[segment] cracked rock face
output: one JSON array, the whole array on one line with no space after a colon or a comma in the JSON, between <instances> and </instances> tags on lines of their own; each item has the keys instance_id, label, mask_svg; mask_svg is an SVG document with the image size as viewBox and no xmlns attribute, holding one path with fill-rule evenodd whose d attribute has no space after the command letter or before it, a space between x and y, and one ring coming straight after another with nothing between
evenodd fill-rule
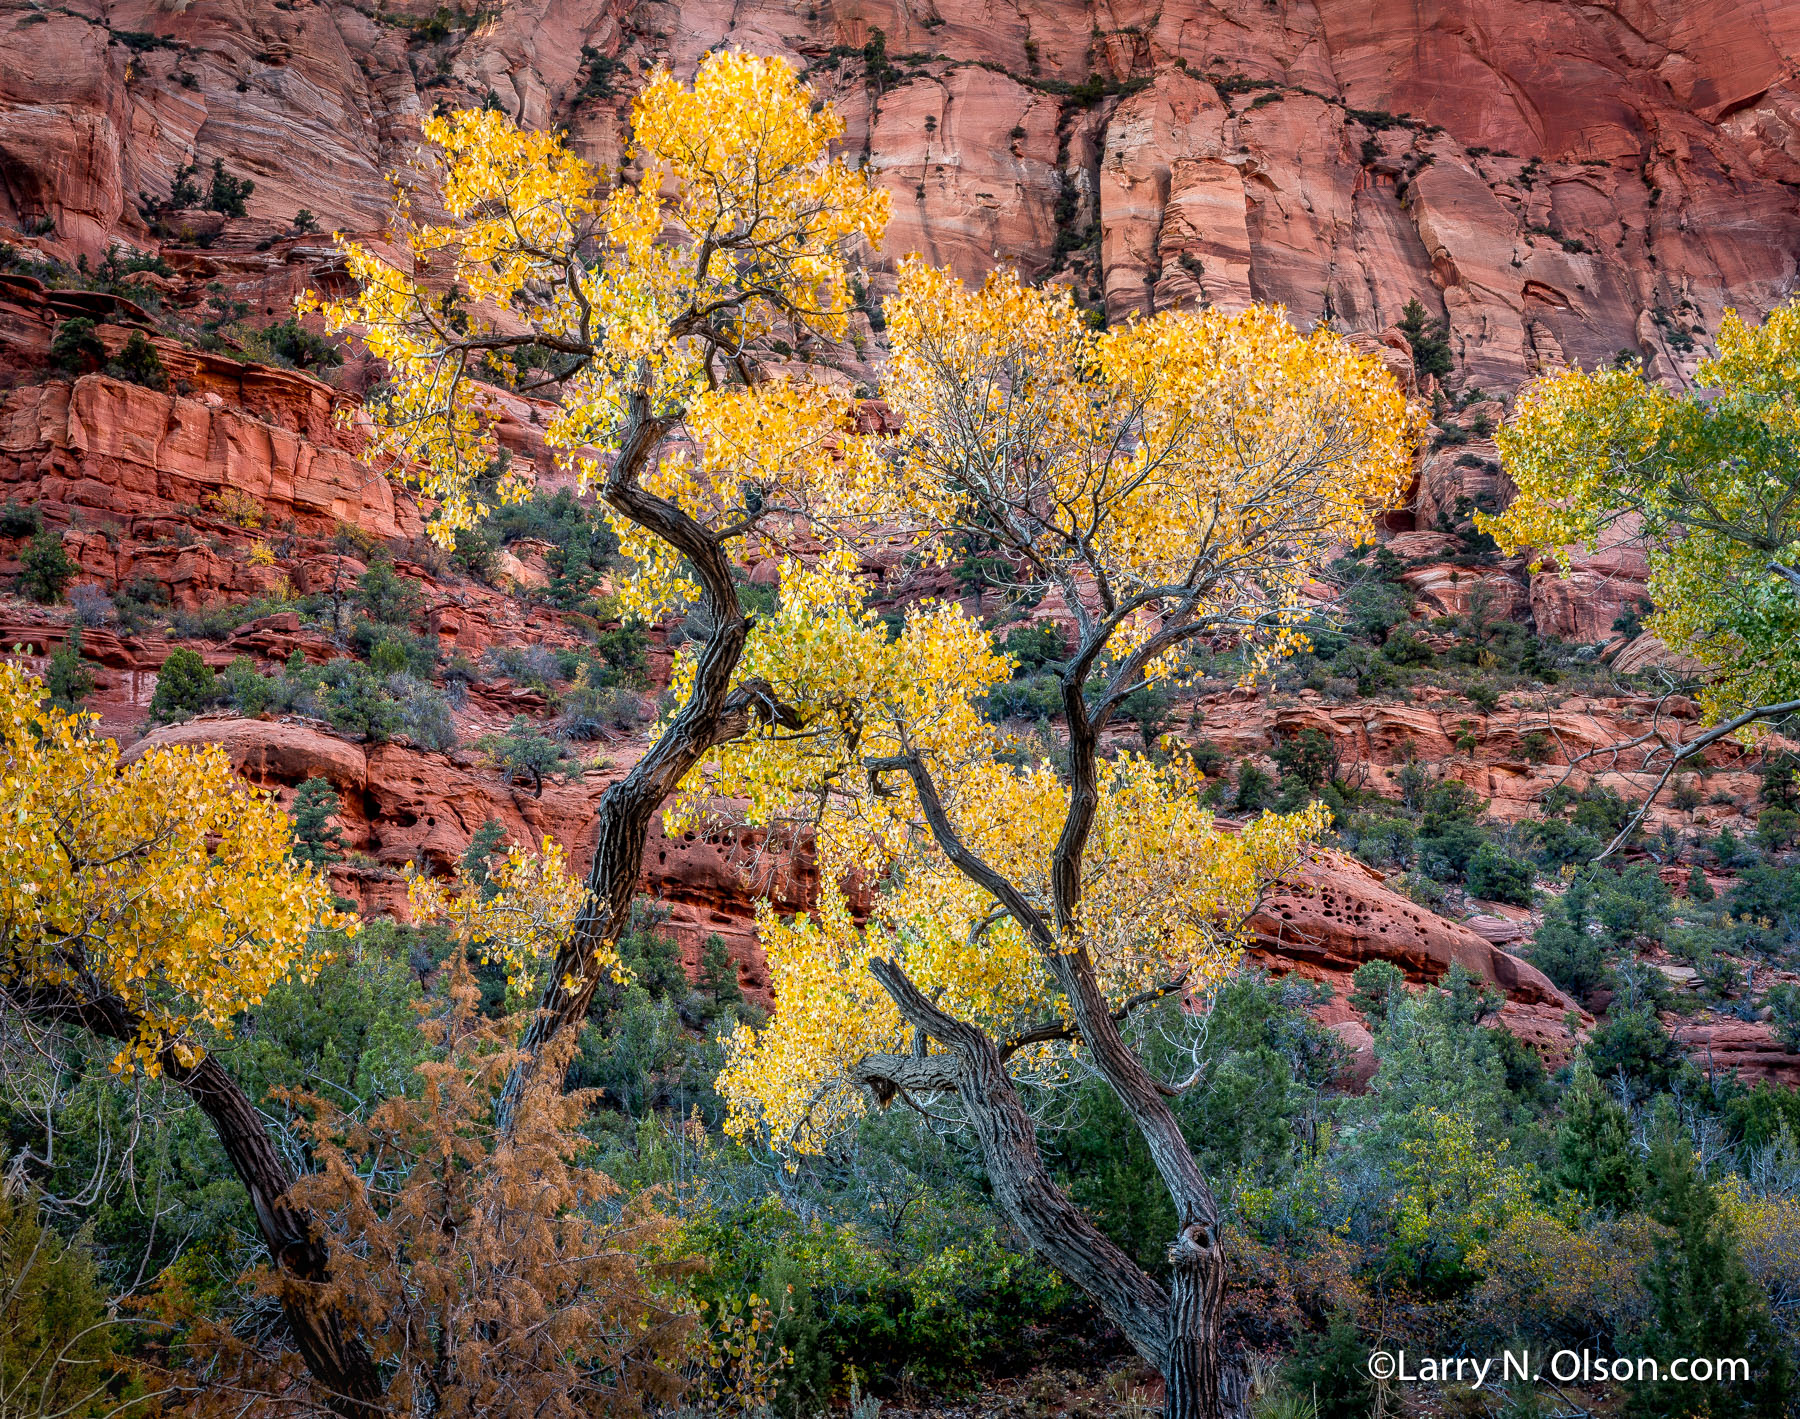
<instances>
[{"instance_id":1,"label":"cracked rock face","mask_svg":"<svg viewBox=\"0 0 1800 1419\"><path fill-rule=\"evenodd\" d=\"M141 208L167 199L179 167L214 160L256 183L245 218L206 223L218 251L249 250L309 209L323 230L376 231L388 212L390 171L417 178L420 117L437 107L493 102L532 126L559 126L604 170L624 155L623 115L654 64L686 73L720 43L789 57L846 117L844 145L895 197L887 261L914 250L975 276L1001 261L1068 281L1111 316L1203 300L1229 308L1264 299L1349 331L1382 331L1415 296L1448 325L1462 383L1510 389L1537 370L1637 354L1656 375L1687 379L1725 305L1762 312L1793 288L1800 263L1800 87L1787 60L1800 44L1800 8L1781 0L1647 0L1632 4L1243 0L1090 10L1044 0L939 0L922 7L882 0L632 3L628 0L515 0L462 13L411 0L373 11L342 1L77 0L70 6L0 16L0 223L37 233L58 254L99 256L113 240L156 245Z\"/></svg>"}]
</instances>

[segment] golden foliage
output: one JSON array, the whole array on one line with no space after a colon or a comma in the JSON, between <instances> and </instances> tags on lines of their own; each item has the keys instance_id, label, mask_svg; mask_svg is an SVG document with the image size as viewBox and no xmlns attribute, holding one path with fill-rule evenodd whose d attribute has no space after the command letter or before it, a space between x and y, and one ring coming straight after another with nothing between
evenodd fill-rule
<instances>
[{"instance_id":1,"label":"golden foliage","mask_svg":"<svg viewBox=\"0 0 1800 1419\"><path fill-rule=\"evenodd\" d=\"M852 305L850 261L861 245L878 243L886 222L888 196L827 151L843 124L781 60L713 52L702 61L691 87L656 72L632 109L632 152L640 173L612 189L556 135L522 130L497 111L463 111L427 121L424 132L441 156L447 223L416 223L402 205L394 234L414 267L409 275L365 244L341 242L358 293L342 301L308 300L334 331L355 330L391 373L384 399L374 408L375 447L437 504L430 530L442 543L486 514L476 484L494 460L494 396L482 381L491 354L531 342L565 364L560 407L546 429L547 443L591 477L645 418L686 419L693 447L669 458L656 487L698 517L739 506L738 480L792 481L816 465L845 425L846 402L810 385L750 384L748 366L778 329L792 342L841 337ZM645 572L626 604L635 610L664 604L680 574L660 545L622 518L617 525ZM516 481L502 481L502 499L523 494Z\"/></svg>"},{"instance_id":2,"label":"golden foliage","mask_svg":"<svg viewBox=\"0 0 1800 1419\"><path fill-rule=\"evenodd\" d=\"M316 869L292 862L290 820L271 797L243 784L218 746L159 748L121 769L116 744L92 734L92 716L65 713L48 704L41 682L11 663L0 665L0 879L0 989L75 1011L110 1010L136 1031L114 1064L158 1074L165 1047L185 1064L199 1057L192 1026L229 1032L233 1017L255 1004L283 976L312 967L304 948L315 925L355 925L332 910L330 886Z\"/></svg>"},{"instance_id":3,"label":"golden foliage","mask_svg":"<svg viewBox=\"0 0 1800 1419\"><path fill-rule=\"evenodd\" d=\"M1377 359L1359 354L1323 326L1301 337L1277 308L1257 306L1232 316L1214 310L1167 312L1095 333L1064 291L1030 289L1010 270L995 271L976 289L916 260L904 264L887 316L894 353L882 394L905 422L903 449L884 491L925 529L975 531L1004 545L1021 576L1064 586L1078 572L1087 590L1120 603L1160 588L1201 587L1190 615L1245 626L1266 618L1278 649L1319 552L1369 535L1373 517L1405 494L1421 422ZM1128 647L1130 631L1113 641L1116 651Z\"/></svg>"},{"instance_id":4,"label":"golden foliage","mask_svg":"<svg viewBox=\"0 0 1800 1419\"><path fill-rule=\"evenodd\" d=\"M477 877L463 864L450 883L417 872L409 876L408 904L415 923L443 923L451 928L452 938L486 964L500 964L506 972L509 999L517 1004L539 993L546 970L566 942L589 895L584 885L567 871L565 852L552 838L545 837L534 855L517 844L509 844L503 860ZM595 959L596 968L609 969L618 979L623 968L615 952Z\"/></svg>"},{"instance_id":5,"label":"golden foliage","mask_svg":"<svg viewBox=\"0 0 1800 1419\"><path fill-rule=\"evenodd\" d=\"M1030 929L930 832L917 774L928 776L955 842L1018 892L1042 924L1058 919L1050 872L1075 799L1057 767L1033 760L983 717L981 698L1017 668L957 606L914 604L895 638L865 608L855 560L835 553L783 569L780 611L755 626L740 672L768 685L792 723L720 748L671 815L671 828L693 827L712 796L743 804L750 824L780 832L812 831L827 878L853 872L883 884L866 925L830 890L815 914L784 923L765 907L759 921L778 1006L766 1030L739 1030L721 1083L737 1132L764 1127L777 1142L808 1149L863 1106L853 1081L859 1059L910 1048L910 1030L866 969L872 955L893 961L944 1010L1004 1039L1060 1019L1054 955L1078 955L1114 1009L1157 992L1204 993L1236 958L1242 924L1268 883L1290 869L1326 822L1318 808L1221 832L1198 803L1199 776L1124 754L1091 769L1098 810L1078 863L1080 900L1072 921ZM1168 313L1096 334L1064 293L1034 290L1003 270L975 290L916 260L905 263L888 314L893 353L882 393L905 423L892 455L843 478L838 503L943 560L971 539L998 550L1018 580L1057 589L1076 621L1075 684L1099 677L1087 714L1108 716L1133 686L1166 673L1182 647L1201 633L1232 634L1275 656L1301 645L1302 589L1328 547L1369 534L1374 515L1405 492L1419 422L1384 369L1324 331L1300 337L1278 311ZM1060 1046L1038 1043L1013 1055L1014 1068L1060 1075L1069 1066Z\"/></svg>"}]
</instances>

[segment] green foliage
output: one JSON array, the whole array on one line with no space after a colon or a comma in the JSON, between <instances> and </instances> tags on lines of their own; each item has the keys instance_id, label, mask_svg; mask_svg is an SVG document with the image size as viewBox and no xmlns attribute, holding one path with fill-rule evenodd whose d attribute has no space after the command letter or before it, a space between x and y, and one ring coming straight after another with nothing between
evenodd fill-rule
<instances>
[{"instance_id":1,"label":"green foliage","mask_svg":"<svg viewBox=\"0 0 1800 1419\"><path fill-rule=\"evenodd\" d=\"M1662 1099L1653 1114L1646 1195L1648 1215L1658 1224L1653 1257L1641 1277L1652 1304L1649 1322L1621 1353L1655 1357L1666 1375L1670 1363L1680 1357L1744 1357L1750 1360L1757 1377L1748 1385L1732 1381L1701 1383L1642 1379L1630 1386L1629 1411L1643 1419L1677 1419L1698 1413L1716 1417L1783 1414L1789 1363L1782 1347L1776 1343L1765 1300L1748 1273L1734 1225L1699 1166L1689 1136L1669 1099Z\"/></svg>"},{"instance_id":2,"label":"green foliage","mask_svg":"<svg viewBox=\"0 0 1800 1419\"><path fill-rule=\"evenodd\" d=\"M102 1419L114 1412L128 1384L126 1370L115 1352L115 1338L92 1262L78 1247L66 1243L42 1223L35 1200L18 1194L10 1181L0 1186L0 1391L7 1414L55 1416L59 1419Z\"/></svg>"},{"instance_id":3,"label":"green foliage","mask_svg":"<svg viewBox=\"0 0 1800 1419\"><path fill-rule=\"evenodd\" d=\"M225 171L223 159L216 157L213 162L211 180L205 203L208 210L220 213L229 218L240 218L246 215L245 201L255 188L253 181L236 178Z\"/></svg>"},{"instance_id":4,"label":"green foliage","mask_svg":"<svg viewBox=\"0 0 1800 1419\"><path fill-rule=\"evenodd\" d=\"M1422 796L1422 814L1417 840L1419 864L1422 871L1437 880L1464 879L1472 860L1489 838L1476 819L1484 803L1459 780L1449 779L1432 785Z\"/></svg>"},{"instance_id":5,"label":"green foliage","mask_svg":"<svg viewBox=\"0 0 1800 1419\"><path fill-rule=\"evenodd\" d=\"M133 331L127 339L118 356L108 363L107 372L118 378L159 391L166 390L168 386L167 372L155 347L142 331Z\"/></svg>"},{"instance_id":6,"label":"green foliage","mask_svg":"<svg viewBox=\"0 0 1800 1419\"><path fill-rule=\"evenodd\" d=\"M1363 1340L1350 1314L1335 1311L1323 1333L1303 1333L1297 1338L1294 1353L1282 1372L1286 1385L1297 1394L1312 1397L1317 1419L1368 1419L1373 1399L1373 1386L1368 1373L1369 1347Z\"/></svg>"},{"instance_id":7,"label":"green foliage","mask_svg":"<svg viewBox=\"0 0 1800 1419\"><path fill-rule=\"evenodd\" d=\"M1624 1108L1608 1096L1588 1061L1579 1062L1564 1101L1564 1117L1557 1133L1557 1182L1577 1195L1591 1208L1615 1212L1627 1210L1635 1201L1643 1180L1643 1167L1633 1140L1631 1118Z\"/></svg>"},{"instance_id":8,"label":"green foliage","mask_svg":"<svg viewBox=\"0 0 1800 1419\"><path fill-rule=\"evenodd\" d=\"M43 530L42 515L35 506L8 501L0 505L0 537L15 538L31 536Z\"/></svg>"},{"instance_id":9,"label":"green foliage","mask_svg":"<svg viewBox=\"0 0 1800 1419\"><path fill-rule=\"evenodd\" d=\"M1611 980L1606 942L1588 927L1592 911L1593 888L1585 878L1573 879L1562 897L1549 902L1529 951L1529 959L1558 986L1578 1001Z\"/></svg>"},{"instance_id":10,"label":"green foliage","mask_svg":"<svg viewBox=\"0 0 1800 1419\"><path fill-rule=\"evenodd\" d=\"M1417 298L1412 298L1405 307L1399 325L1412 349L1415 371L1422 378L1429 376L1442 377L1452 372L1454 363L1444 321L1430 322L1425 308Z\"/></svg>"},{"instance_id":11,"label":"green foliage","mask_svg":"<svg viewBox=\"0 0 1800 1419\"><path fill-rule=\"evenodd\" d=\"M1337 751L1328 736L1316 729L1309 728L1276 743L1272 755L1280 769L1284 781L1291 778L1310 789L1316 790L1334 776L1337 765Z\"/></svg>"},{"instance_id":12,"label":"green foliage","mask_svg":"<svg viewBox=\"0 0 1800 1419\"><path fill-rule=\"evenodd\" d=\"M325 717L333 727L376 743L386 742L400 728L403 717L401 707L385 686L382 676L365 664L349 659L336 659L321 667L318 678Z\"/></svg>"},{"instance_id":13,"label":"green foliage","mask_svg":"<svg viewBox=\"0 0 1800 1419\"><path fill-rule=\"evenodd\" d=\"M1404 973L1392 963L1383 960L1365 962L1353 973L1353 991L1348 1001L1351 1005L1373 1019L1384 1017L1395 1002L1404 998Z\"/></svg>"},{"instance_id":14,"label":"green foliage","mask_svg":"<svg viewBox=\"0 0 1800 1419\"><path fill-rule=\"evenodd\" d=\"M81 631L78 625L72 629L68 640L51 653L45 675L45 685L55 706L69 711L77 710L95 687L95 678L82 656Z\"/></svg>"},{"instance_id":15,"label":"green foliage","mask_svg":"<svg viewBox=\"0 0 1800 1419\"><path fill-rule=\"evenodd\" d=\"M95 333L95 323L90 317L73 317L61 323L52 340L49 351L52 362L59 368L71 373L84 373L99 367L106 359L106 348Z\"/></svg>"},{"instance_id":16,"label":"green foliage","mask_svg":"<svg viewBox=\"0 0 1800 1419\"><path fill-rule=\"evenodd\" d=\"M1596 1075L1605 1080L1622 1079L1639 1097L1666 1092L1687 1063L1650 1004L1621 1005L1616 1002L1586 1043L1586 1058Z\"/></svg>"},{"instance_id":17,"label":"green foliage","mask_svg":"<svg viewBox=\"0 0 1800 1419\"><path fill-rule=\"evenodd\" d=\"M331 339L306 329L293 314L257 333L259 342L276 362L303 370L321 370L333 368L343 363L343 353Z\"/></svg>"},{"instance_id":18,"label":"green foliage","mask_svg":"<svg viewBox=\"0 0 1800 1419\"><path fill-rule=\"evenodd\" d=\"M1274 785L1269 775L1248 759L1240 765L1237 777L1234 804L1238 811L1245 814L1259 812L1272 802Z\"/></svg>"},{"instance_id":19,"label":"green foliage","mask_svg":"<svg viewBox=\"0 0 1800 1419\"><path fill-rule=\"evenodd\" d=\"M389 626L407 626L421 611L422 601L417 582L397 574L391 560L383 557L372 561L358 579L355 598L358 608L373 621Z\"/></svg>"},{"instance_id":20,"label":"green foliage","mask_svg":"<svg viewBox=\"0 0 1800 1419\"><path fill-rule=\"evenodd\" d=\"M1770 988L1761 1003L1770 1011L1771 1025L1777 1040L1788 1053L1800 1053L1800 987L1788 982Z\"/></svg>"},{"instance_id":21,"label":"green foliage","mask_svg":"<svg viewBox=\"0 0 1800 1419\"><path fill-rule=\"evenodd\" d=\"M329 821L342 810L339 796L328 780L313 775L299 784L290 812L293 823L293 856L297 861L324 868L343 859L342 829Z\"/></svg>"},{"instance_id":22,"label":"green foliage","mask_svg":"<svg viewBox=\"0 0 1800 1419\"><path fill-rule=\"evenodd\" d=\"M1303 1139L1322 1107L1323 1091L1342 1058L1335 1040L1305 1013L1317 999L1302 982L1274 982L1246 973L1221 985L1211 1005L1204 1038L1178 1057L1161 1058L1190 1025L1172 1003L1145 1027L1163 1041L1149 1048L1151 1068L1198 1070L1204 1082L1173 1104L1187 1139L1208 1176L1231 1180L1244 1212L1262 1232L1274 1235L1303 1232L1319 1220L1307 1178L1308 1158ZM1069 1126L1042 1140L1046 1158L1072 1197L1114 1241L1152 1272L1160 1271L1175 1232L1175 1215L1148 1151L1110 1088L1091 1080L1076 1090Z\"/></svg>"},{"instance_id":23,"label":"green foliage","mask_svg":"<svg viewBox=\"0 0 1800 1419\"><path fill-rule=\"evenodd\" d=\"M1016 677L1042 671L1060 669L1069 657L1069 649L1063 633L1053 622L1012 628L997 648L1017 662Z\"/></svg>"},{"instance_id":24,"label":"green foliage","mask_svg":"<svg viewBox=\"0 0 1800 1419\"><path fill-rule=\"evenodd\" d=\"M32 537L20 554L19 590L26 597L41 604L54 604L60 601L68 584L80 570L80 565L65 551L60 533L46 529Z\"/></svg>"},{"instance_id":25,"label":"green foliage","mask_svg":"<svg viewBox=\"0 0 1800 1419\"><path fill-rule=\"evenodd\" d=\"M1466 874L1466 887L1473 897L1527 906L1532 903L1535 875L1530 864L1490 841L1481 845L1470 860Z\"/></svg>"},{"instance_id":26,"label":"green foliage","mask_svg":"<svg viewBox=\"0 0 1800 1419\"><path fill-rule=\"evenodd\" d=\"M892 1389L904 1381L928 1392L965 1392L983 1368L1031 1351L1034 1332L1070 1303L1066 1285L1007 1236L992 1229L953 1225L957 1200L924 1194L880 1243L850 1226L815 1216L804 1220L775 1197L711 1212L687 1228L686 1241L713 1264L695 1290L712 1305L751 1292L774 1298L772 1340L792 1352L777 1402L783 1415L819 1413L846 1382L849 1365L875 1388Z\"/></svg>"},{"instance_id":27,"label":"green foliage","mask_svg":"<svg viewBox=\"0 0 1800 1419\"><path fill-rule=\"evenodd\" d=\"M548 737L538 730L527 716L515 716L508 731L485 736L476 742L494 764L505 773L509 781L529 783L533 788L535 797L540 797L545 779L550 778L565 782L580 775L582 766L565 745Z\"/></svg>"},{"instance_id":28,"label":"green foliage","mask_svg":"<svg viewBox=\"0 0 1800 1419\"><path fill-rule=\"evenodd\" d=\"M217 678L198 653L185 647L171 651L160 666L149 710L152 722L165 722L197 713L213 704L221 696Z\"/></svg>"}]
</instances>

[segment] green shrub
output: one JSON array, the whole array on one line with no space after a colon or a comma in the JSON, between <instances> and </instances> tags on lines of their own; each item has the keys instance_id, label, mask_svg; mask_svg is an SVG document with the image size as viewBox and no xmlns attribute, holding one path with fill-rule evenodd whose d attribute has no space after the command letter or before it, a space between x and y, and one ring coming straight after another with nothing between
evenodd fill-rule
<instances>
[{"instance_id":1,"label":"green shrub","mask_svg":"<svg viewBox=\"0 0 1800 1419\"><path fill-rule=\"evenodd\" d=\"M93 1264L83 1252L43 1225L35 1200L18 1194L10 1183L0 1187L0 1384L4 1384L5 1413L71 1419L99 1419L117 1412L127 1377L115 1359L114 1334Z\"/></svg>"},{"instance_id":2,"label":"green shrub","mask_svg":"<svg viewBox=\"0 0 1800 1419\"><path fill-rule=\"evenodd\" d=\"M1587 1042L1586 1057L1597 1076L1607 1080L1621 1075L1641 1096L1665 1092L1686 1062L1679 1049L1649 1004L1620 1006L1616 1001Z\"/></svg>"},{"instance_id":3,"label":"green shrub","mask_svg":"<svg viewBox=\"0 0 1800 1419\"><path fill-rule=\"evenodd\" d=\"M1620 1213L1633 1205L1642 1182L1642 1169L1629 1113L1609 1096L1588 1062L1579 1062L1564 1102L1564 1116L1557 1133L1557 1182L1579 1196L1587 1206Z\"/></svg>"},{"instance_id":4,"label":"green shrub","mask_svg":"<svg viewBox=\"0 0 1800 1419\"><path fill-rule=\"evenodd\" d=\"M49 353L53 363L62 370L78 374L96 369L106 361L106 348L96 334L94 321L87 317L73 317L61 323L52 340Z\"/></svg>"},{"instance_id":5,"label":"green shrub","mask_svg":"<svg viewBox=\"0 0 1800 1419\"><path fill-rule=\"evenodd\" d=\"M1357 968L1352 978L1354 990L1348 1000L1352 1006L1373 1018L1384 1016L1392 1003L1404 995L1404 973L1390 962L1383 960L1369 961Z\"/></svg>"},{"instance_id":6,"label":"green shrub","mask_svg":"<svg viewBox=\"0 0 1800 1419\"><path fill-rule=\"evenodd\" d=\"M422 607L422 598L415 580L397 574L391 560L381 557L371 562L357 581L356 604L371 620L390 626L408 625L419 613Z\"/></svg>"},{"instance_id":7,"label":"green shrub","mask_svg":"<svg viewBox=\"0 0 1800 1419\"><path fill-rule=\"evenodd\" d=\"M197 652L185 647L170 652L159 668L157 682L150 706L150 716L153 721L163 722L197 713L215 702L221 693L216 676Z\"/></svg>"},{"instance_id":8,"label":"green shrub","mask_svg":"<svg viewBox=\"0 0 1800 1419\"><path fill-rule=\"evenodd\" d=\"M60 533L47 529L33 536L21 553L19 588L22 594L41 604L54 604L60 601L68 584L80 570L80 565L66 553Z\"/></svg>"},{"instance_id":9,"label":"green shrub","mask_svg":"<svg viewBox=\"0 0 1800 1419\"><path fill-rule=\"evenodd\" d=\"M82 658L80 629L78 625L72 630L69 640L51 653L45 676L45 684L54 705L67 711L75 711L95 686L95 677Z\"/></svg>"},{"instance_id":10,"label":"green shrub","mask_svg":"<svg viewBox=\"0 0 1800 1419\"><path fill-rule=\"evenodd\" d=\"M1337 754L1330 738L1317 729L1309 728L1276 743L1272 755L1280 769L1284 781L1292 779L1315 791L1336 774Z\"/></svg>"},{"instance_id":11,"label":"green shrub","mask_svg":"<svg viewBox=\"0 0 1800 1419\"><path fill-rule=\"evenodd\" d=\"M1478 898L1526 906L1531 905L1535 875L1530 864L1491 842L1483 844L1470 859L1465 880L1469 893Z\"/></svg>"},{"instance_id":12,"label":"green shrub","mask_svg":"<svg viewBox=\"0 0 1800 1419\"><path fill-rule=\"evenodd\" d=\"M214 157L211 182L206 199L206 208L230 218L240 218L246 215L245 199L256 189L254 181L236 178L225 171L222 158Z\"/></svg>"},{"instance_id":13,"label":"green shrub","mask_svg":"<svg viewBox=\"0 0 1800 1419\"><path fill-rule=\"evenodd\" d=\"M342 830L330 821L342 810L339 796L328 780L313 775L299 785L290 812L293 834L293 859L319 868L343 860Z\"/></svg>"},{"instance_id":14,"label":"green shrub","mask_svg":"<svg viewBox=\"0 0 1800 1419\"><path fill-rule=\"evenodd\" d=\"M1031 1351L1033 1332L1070 1303L1067 1285L1012 1241L990 1229L969 1229L940 1240L941 1228L902 1222L895 1245L877 1248L851 1228L819 1219L803 1220L772 1195L756 1203L712 1212L688 1229L687 1241L712 1264L694 1287L702 1300L718 1303L753 1291L773 1299L772 1339L791 1353L776 1404L785 1415L808 1415L825 1409L844 1381L850 1363L871 1388L892 1389L904 1380L928 1393L958 1394L972 1389L983 1368ZM914 1208L927 1223L942 1217L941 1201Z\"/></svg>"},{"instance_id":15,"label":"green shrub","mask_svg":"<svg viewBox=\"0 0 1800 1419\"><path fill-rule=\"evenodd\" d=\"M0 537L15 538L31 536L43 530L42 515L35 506L8 501L0 505Z\"/></svg>"},{"instance_id":16,"label":"green shrub","mask_svg":"<svg viewBox=\"0 0 1800 1419\"><path fill-rule=\"evenodd\" d=\"M1677 1382L1661 1378L1635 1381L1630 1387L1630 1412L1645 1419L1683 1419L1690 1415L1727 1416L1777 1415L1785 1412L1792 1361L1770 1321L1766 1297L1745 1264L1737 1227L1698 1163L1690 1133L1678 1117L1672 1100L1662 1099L1652 1117L1646 1210L1656 1226L1653 1256L1641 1274L1651 1311L1640 1334L1620 1337L1620 1353L1656 1358L1663 1377L1676 1357L1745 1357L1753 1367L1752 1381Z\"/></svg>"},{"instance_id":17,"label":"green shrub","mask_svg":"<svg viewBox=\"0 0 1800 1419\"><path fill-rule=\"evenodd\" d=\"M1256 813L1267 807L1273 799L1274 786L1270 776L1251 761L1246 760L1240 765L1236 781L1234 805L1240 813Z\"/></svg>"},{"instance_id":18,"label":"green shrub","mask_svg":"<svg viewBox=\"0 0 1800 1419\"><path fill-rule=\"evenodd\" d=\"M322 683L324 716L333 727L376 743L385 743L400 726L402 718L400 705L384 685L382 677L361 662L337 658L323 667Z\"/></svg>"},{"instance_id":19,"label":"green shrub","mask_svg":"<svg viewBox=\"0 0 1800 1419\"><path fill-rule=\"evenodd\" d=\"M155 347L142 331L132 331L119 355L108 363L107 372L118 378L159 391L167 390L168 380L166 370Z\"/></svg>"},{"instance_id":20,"label":"green shrub","mask_svg":"<svg viewBox=\"0 0 1800 1419\"><path fill-rule=\"evenodd\" d=\"M582 766L566 747L542 734L527 716L514 717L509 729L504 733L485 736L477 742L495 766L505 773L509 781L530 783L535 796L540 798L546 777L564 781L579 776Z\"/></svg>"},{"instance_id":21,"label":"green shrub","mask_svg":"<svg viewBox=\"0 0 1800 1419\"><path fill-rule=\"evenodd\" d=\"M1765 995L1761 1004L1770 1011L1772 1028L1776 1038L1788 1053L1800 1055L1800 986L1789 983L1773 986Z\"/></svg>"},{"instance_id":22,"label":"green shrub","mask_svg":"<svg viewBox=\"0 0 1800 1419\"><path fill-rule=\"evenodd\" d=\"M237 712L249 719L259 716L267 710L274 699L277 687L271 679L261 674L248 656L237 656L219 676L224 682L224 692Z\"/></svg>"},{"instance_id":23,"label":"green shrub","mask_svg":"<svg viewBox=\"0 0 1800 1419\"><path fill-rule=\"evenodd\" d=\"M1317 1419L1368 1419L1373 1399L1373 1386L1367 1371L1369 1351L1350 1315L1342 1311L1333 1314L1323 1334L1302 1333L1297 1339L1293 1356L1283 1370L1283 1380L1293 1391L1312 1397Z\"/></svg>"}]
</instances>

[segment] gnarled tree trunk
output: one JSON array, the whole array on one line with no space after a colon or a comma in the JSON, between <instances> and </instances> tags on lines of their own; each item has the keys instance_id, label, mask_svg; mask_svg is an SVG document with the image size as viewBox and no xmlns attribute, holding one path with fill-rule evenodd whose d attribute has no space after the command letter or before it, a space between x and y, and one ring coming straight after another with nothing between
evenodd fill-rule
<instances>
[{"instance_id":1,"label":"gnarled tree trunk","mask_svg":"<svg viewBox=\"0 0 1800 1419\"><path fill-rule=\"evenodd\" d=\"M1096 1227L1068 1197L1044 1166L1037 1146L1035 1125L1007 1074L998 1045L979 1028L943 1013L893 963L876 960L869 966L909 1024L945 1045L948 1053L928 1056L874 1056L862 1062L857 1077L884 1098L903 1090L955 1092L974 1130L999 1204L1036 1253L1087 1293L1118 1326L1136 1351L1164 1377L1166 1419L1234 1419L1243 1412L1243 1388L1222 1362L1219 1329L1227 1265L1215 1223L1184 1222L1170 1251L1171 1290L1166 1291ZM1199 1172L1183 1142L1190 1169Z\"/></svg>"},{"instance_id":2,"label":"gnarled tree trunk","mask_svg":"<svg viewBox=\"0 0 1800 1419\"><path fill-rule=\"evenodd\" d=\"M203 1055L195 1065L184 1064L170 1047L158 1057L163 1073L189 1095L211 1123L251 1201L258 1228L281 1280L280 1301L294 1345L335 1413L346 1419L380 1419L385 1413L383 1377L352 1321L330 1295L330 1247L314 1217L291 1201L292 1178L253 1104L213 1055ZM23 1014L44 1020L81 1025L99 1037L124 1042L138 1039L140 1021L124 1002L114 997L95 1000L47 990L8 998Z\"/></svg>"}]
</instances>

